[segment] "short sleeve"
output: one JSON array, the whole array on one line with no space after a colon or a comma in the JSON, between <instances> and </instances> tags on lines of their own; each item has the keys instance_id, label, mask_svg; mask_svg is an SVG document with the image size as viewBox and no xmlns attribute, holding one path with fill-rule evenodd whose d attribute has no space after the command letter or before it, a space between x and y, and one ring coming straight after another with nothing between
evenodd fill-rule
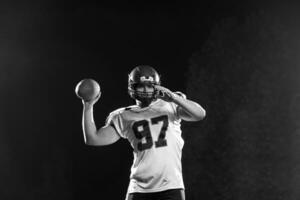
<instances>
[{"instance_id":1,"label":"short sleeve","mask_svg":"<svg viewBox=\"0 0 300 200\"><path fill-rule=\"evenodd\" d=\"M115 128L116 132L123 138L127 137L124 135L126 134L125 129L125 123L120 112L116 111L110 113L106 120L106 125L110 125Z\"/></svg>"}]
</instances>

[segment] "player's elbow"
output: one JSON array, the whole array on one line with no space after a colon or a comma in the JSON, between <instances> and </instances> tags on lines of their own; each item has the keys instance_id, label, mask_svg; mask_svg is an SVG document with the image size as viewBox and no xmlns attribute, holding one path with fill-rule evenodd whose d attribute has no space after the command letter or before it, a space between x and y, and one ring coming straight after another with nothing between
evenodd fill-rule
<instances>
[{"instance_id":1,"label":"player's elbow","mask_svg":"<svg viewBox=\"0 0 300 200\"><path fill-rule=\"evenodd\" d=\"M101 141L96 138L98 137L89 136L87 137L86 137L84 141L85 145L90 146L103 146L102 142L99 142Z\"/></svg>"},{"instance_id":2,"label":"player's elbow","mask_svg":"<svg viewBox=\"0 0 300 200\"><path fill-rule=\"evenodd\" d=\"M85 145L90 146L98 146L95 141L94 141L90 139L87 139L84 141Z\"/></svg>"},{"instance_id":3,"label":"player's elbow","mask_svg":"<svg viewBox=\"0 0 300 200\"><path fill-rule=\"evenodd\" d=\"M201 108L195 115L194 117L195 121L199 121L204 119L206 116L206 111L205 110Z\"/></svg>"},{"instance_id":4,"label":"player's elbow","mask_svg":"<svg viewBox=\"0 0 300 200\"><path fill-rule=\"evenodd\" d=\"M89 146L103 146L110 145L118 141L119 137L120 139L119 135L113 135L113 134L106 136L108 135L103 134L101 135L96 135L96 137L91 137L86 139L88 140L85 140L85 144Z\"/></svg>"},{"instance_id":5,"label":"player's elbow","mask_svg":"<svg viewBox=\"0 0 300 200\"><path fill-rule=\"evenodd\" d=\"M85 144L89 146L104 146L109 145L115 142L111 141L103 140L100 140L96 138L97 139L90 139L85 141Z\"/></svg>"}]
</instances>

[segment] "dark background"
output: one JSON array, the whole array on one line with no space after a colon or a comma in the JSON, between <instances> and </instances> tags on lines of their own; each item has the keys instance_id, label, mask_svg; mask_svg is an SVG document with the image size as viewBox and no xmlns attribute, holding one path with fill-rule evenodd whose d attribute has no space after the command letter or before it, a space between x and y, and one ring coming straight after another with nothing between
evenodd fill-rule
<instances>
[{"instance_id":1,"label":"dark background","mask_svg":"<svg viewBox=\"0 0 300 200\"><path fill-rule=\"evenodd\" d=\"M132 153L128 141L120 140L113 145L102 147L84 146L81 125L82 103L74 94L75 85L83 78L92 77L101 84L102 97L95 107L95 118L98 127L102 126L109 112L117 108L133 104L127 93L127 76L131 69L140 64L152 65L160 72L163 86L186 93L189 98L201 104L207 111L206 120L194 123L183 122L183 135L185 142L183 153L183 168L187 200L209 199L264 200L270 199L291 200L300 200L300 133L299 129L300 111L299 69L300 57L299 5L295 3L265 2L223 2L213 1L193 3L176 1L172 3L137 2L104 4L79 1L33 1L21 3L0 1L0 86L1 90L0 110L0 199L58 199L124 199L127 188L129 172L132 161Z\"/></svg>"}]
</instances>

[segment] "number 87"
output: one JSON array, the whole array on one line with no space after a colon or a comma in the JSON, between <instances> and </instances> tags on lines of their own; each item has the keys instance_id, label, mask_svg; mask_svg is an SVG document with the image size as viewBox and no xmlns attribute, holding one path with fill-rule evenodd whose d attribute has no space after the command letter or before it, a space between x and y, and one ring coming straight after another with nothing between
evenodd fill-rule
<instances>
[{"instance_id":1,"label":"number 87","mask_svg":"<svg viewBox=\"0 0 300 200\"><path fill-rule=\"evenodd\" d=\"M153 145L153 141L149 125L149 121L145 120L141 120L134 123L132 127L134 133L137 139L142 140L140 139L145 138L146 140L146 142L139 141L137 145L138 150L141 151L145 150L146 149L150 149ZM166 136L166 131L168 127L168 116L166 115L162 115L164 116L154 117L156 118L151 118L151 124L156 124L160 122L163 122L163 124L160 131L158 139L155 143L155 147L160 147L167 146L167 142L165 138ZM139 130L139 127L142 127L142 130Z\"/></svg>"}]
</instances>

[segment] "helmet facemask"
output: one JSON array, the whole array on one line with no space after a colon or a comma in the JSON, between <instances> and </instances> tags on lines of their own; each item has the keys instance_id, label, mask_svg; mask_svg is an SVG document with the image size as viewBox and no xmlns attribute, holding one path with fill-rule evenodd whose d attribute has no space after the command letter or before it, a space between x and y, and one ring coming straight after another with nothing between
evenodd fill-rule
<instances>
[{"instance_id":1,"label":"helmet facemask","mask_svg":"<svg viewBox=\"0 0 300 200\"><path fill-rule=\"evenodd\" d=\"M145 102L146 104L150 104L154 99L155 101L157 94L157 90L155 88L155 84L151 83L135 83L131 85L131 87L129 86L128 90L130 95L133 99L140 100L138 101ZM145 91L138 91L137 88L140 87L144 87L144 85L146 85L153 88L153 91L149 92Z\"/></svg>"}]
</instances>

